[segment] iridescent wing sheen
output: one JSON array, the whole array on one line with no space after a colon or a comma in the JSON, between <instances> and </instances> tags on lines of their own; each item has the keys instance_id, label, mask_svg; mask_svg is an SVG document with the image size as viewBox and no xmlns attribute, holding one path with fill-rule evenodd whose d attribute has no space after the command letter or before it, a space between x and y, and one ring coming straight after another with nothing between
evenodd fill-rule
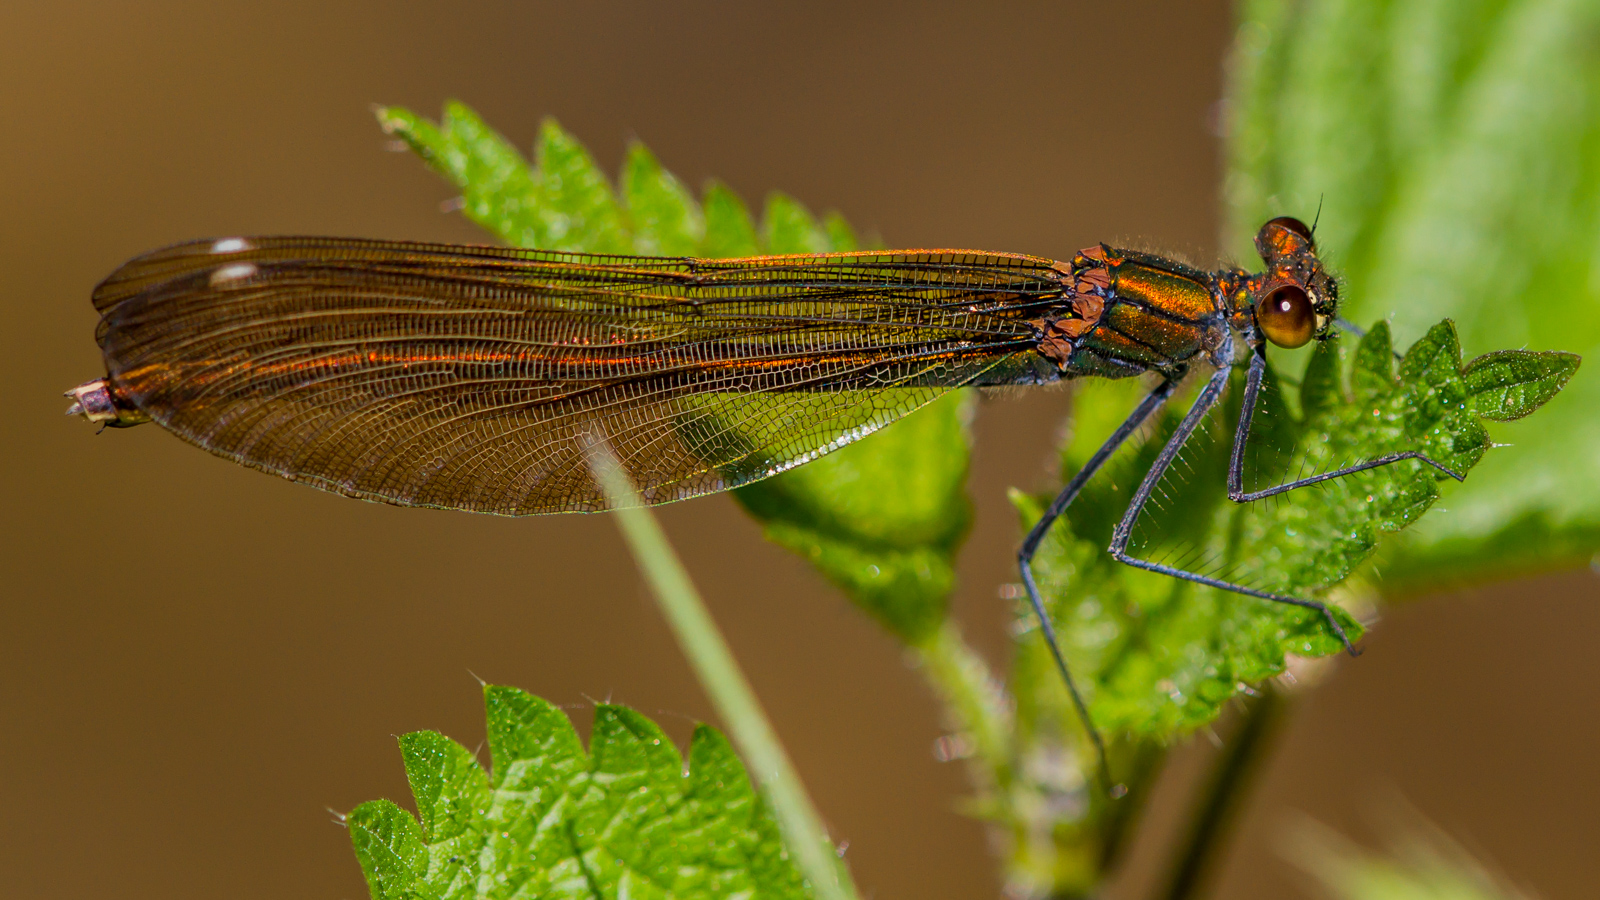
<instances>
[{"instance_id":1,"label":"iridescent wing sheen","mask_svg":"<svg viewBox=\"0 0 1600 900\"><path fill-rule=\"evenodd\" d=\"M713 260L597 256L511 249L295 237L225 239L179 245L131 260L97 288L98 336L113 384L153 419L186 440L238 462L346 495L387 502L515 515L605 508L584 456L589 441L606 440L650 504L682 499L763 478L854 441L958 386L1044 378L1028 324L1061 296L1060 274L1047 259L963 251L921 251Z\"/></svg>"}]
</instances>

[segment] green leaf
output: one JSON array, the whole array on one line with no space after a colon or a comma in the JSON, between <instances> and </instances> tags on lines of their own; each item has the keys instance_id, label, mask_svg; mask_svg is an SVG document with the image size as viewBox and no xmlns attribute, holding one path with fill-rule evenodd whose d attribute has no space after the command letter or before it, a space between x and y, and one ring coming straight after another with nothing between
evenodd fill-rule
<instances>
[{"instance_id":1,"label":"green leaf","mask_svg":"<svg viewBox=\"0 0 1600 900\"><path fill-rule=\"evenodd\" d=\"M1069 659L1087 684L1093 717L1103 730L1162 738L1210 722L1237 692L1284 669L1287 655L1320 656L1342 651L1342 645L1314 611L1214 590L1121 566L1104 553L1112 525L1187 403L1173 402L1149 439L1114 458L1047 538L1036 565L1041 587L1051 602ZM1439 497L1438 472L1409 460L1249 504L1232 504L1222 491L1241 385L1236 377L1229 404L1205 424L1161 483L1135 534L1135 556L1162 559L1255 588L1312 599L1338 600L1328 593L1373 553L1381 537L1413 523ZM1492 446L1473 401L1472 364L1462 367L1454 326L1448 320L1435 326L1409 350L1396 372L1383 323L1371 329L1353 356L1345 395L1337 337L1320 347L1301 387L1301 416L1284 406L1270 371L1251 434L1252 444L1280 444L1282 460L1266 453L1246 459L1254 489L1403 450L1419 450L1458 472L1470 471ZM1064 453L1063 478L1071 474L1136 402L1138 392L1126 384L1082 386L1077 394L1075 436ZM1070 712L1042 644L1035 638L1026 646L1017 677L1023 728L1070 721ZM1017 505L1027 525L1036 520L1050 498L1017 495ZM1361 625L1341 610L1339 618L1354 639ZM1018 626L1031 628L1031 614L1022 609Z\"/></svg>"},{"instance_id":2,"label":"green leaf","mask_svg":"<svg viewBox=\"0 0 1600 900\"><path fill-rule=\"evenodd\" d=\"M1351 379L1352 393L1357 401L1372 401L1385 392L1393 376L1394 360L1389 326L1386 320L1375 324L1360 341L1355 357Z\"/></svg>"},{"instance_id":3,"label":"green leaf","mask_svg":"<svg viewBox=\"0 0 1600 900\"><path fill-rule=\"evenodd\" d=\"M381 129L387 134L397 137L415 153L437 171L459 187L466 181L465 159L434 123L402 107L377 107L374 111Z\"/></svg>"},{"instance_id":4,"label":"green leaf","mask_svg":"<svg viewBox=\"0 0 1600 900\"><path fill-rule=\"evenodd\" d=\"M813 254L830 252L833 248L829 232L823 228L797 200L780 193L774 193L769 196L764 216L765 229L763 237L768 252L774 254Z\"/></svg>"},{"instance_id":5,"label":"green leaf","mask_svg":"<svg viewBox=\"0 0 1600 900\"><path fill-rule=\"evenodd\" d=\"M633 230L633 252L641 255L690 256L698 252L705 235L706 225L697 202L677 178L662 168L652 153L640 142L630 146L623 170L622 189Z\"/></svg>"},{"instance_id":6,"label":"green leaf","mask_svg":"<svg viewBox=\"0 0 1600 900\"><path fill-rule=\"evenodd\" d=\"M400 744L412 792L417 802L425 839L433 845L461 835L474 811L487 801L488 782L475 759L461 747L439 733L423 731L402 736Z\"/></svg>"},{"instance_id":7,"label":"green leaf","mask_svg":"<svg viewBox=\"0 0 1600 900\"><path fill-rule=\"evenodd\" d=\"M698 726L690 746L689 769L657 725L630 709L608 705L597 706L589 754L585 753L567 717L545 702L514 688L485 686L492 771L487 773L468 750L439 734L424 731L401 737L401 748L421 822L387 799L362 804L346 818L353 845L375 900L528 897L783 898L811 896L809 890L787 858L776 827L725 737L709 726Z\"/></svg>"},{"instance_id":8,"label":"green leaf","mask_svg":"<svg viewBox=\"0 0 1600 900\"><path fill-rule=\"evenodd\" d=\"M585 148L552 119L546 119L541 129L537 155L540 193L540 202L536 210L542 222L536 246L594 253L628 253L633 246L611 186Z\"/></svg>"},{"instance_id":9,"label":"green leaf","mask_svg":"<svg viewBox=\"0 0 1600 900\"><path fill-rule=\"evenodd\" d=\"M1547 402L1565 385L1579 366L1580 358L1575 354L1556 352L1537 352L1506 350L1485 354L1470 362L1463 373L1475 407L1480 416L1495 421L1507 421L1522 418Z\"/></svg>"},{"instance_id":10,"label":"green leaf","mask_svg":"<svg viewBox=\"0 0 1600 900\"><path fill-rule=\"evenodd\" d=\"M435 169L463 191L463 214L501 239L518 246L534 246L538 242L542 227L535 175L519 152L462 103L450 102L438 127L406 110L395 107L380 108L377 113L383 130L402 139Z\"/></svg>"},{"instance_id":11,"label":"green leaf","mask_svg":"<svg viewBox=\"0 0 1600 900\"><path fill-rule=\"evenodd\" d=\"M759 254L761 249L757 242L755 227L742 200L726 186L713 181L707 188L704 199L706 230L700 255L710 258L734 258Z\"/></svg>"},{"instance_id":12,"label":"green leaf","mask_svg":"<svg viewBox=\"0 0 1600 900\"><path fill-rule=\"evenodd\" d=\"M860 249L860 244L853 229L839 212L830 212L825 216L823 227L826 233L828 247L831 252L850 252Z\"/></svg>"},{"instance_id":13,"label":"green leaf","mask_svg":"<svg viewBox=\"0 0 1600 900\"><path fill-rule=\"evenodd\" d=\"M1228 200L1234 247L1242 255L1260 222L1285 212L1309 218L1321 206L1316 242L1341 276L1345 315L1358 320L1390 316L1395 334L1411 341L1441 317L1452 317L1469 352L1510 345L1583 353L1600 351L1596 247L1600 247L1600 57L1591 50L1600 39L1600 7L1584 0L1479 0L1381 4L1359 0L1257 0L1244 4L1231 68ZM1600 441L1600 371L1572 371L1570 388L1540 417L1496 428L1496 437L1517 449L1495 454L1451 500L1449 515L1430 516L1387 563L1416 585L1428 577L1477 577L1580 561L1600 547ZM1509 378L1505 394L1473 394L1483 417L1500 422L1548 398L1563 364L1546 357L1547 373L1510 371L1499 361L1490 380ZM1521 541L1506 525L1538 522L1552 541Z\"/></svg>"},{"instance_id":14,"label":"green leaf","mask_svg":"<svg viewBox=\"0 0 1600 900\"><path fill-rule=\"evenodd\" d=\"M963 393L942 398L904 421L782 475L739 488L734 495L752 515L763 523L768 538L808 559L853 600L908 643L916 644L931 636L945 618L954 580L954 555L971 519L971 506L964 490L969 461L968 427L973 398Z\"/></svg>"},{"instance_id":15,"label":"green leaf","mask_svg":"<svg viewBox=\"0 0 1600 900\"><path fill-rule=\"evenodd\" d=\"M410 814L386 799L363 803L345 818L353 846L374 898L432 898L441 895L426 883L429 857L418 822Z\"/></svg>"}]
</instances>

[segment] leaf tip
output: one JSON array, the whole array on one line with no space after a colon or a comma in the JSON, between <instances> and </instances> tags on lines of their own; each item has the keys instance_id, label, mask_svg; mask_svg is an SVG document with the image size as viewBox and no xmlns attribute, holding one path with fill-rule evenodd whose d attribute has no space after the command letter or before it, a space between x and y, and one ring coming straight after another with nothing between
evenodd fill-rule
<instances>
[{"instance_id":1,"label":"leaf tip","mask_svg":"<svg viewBox=\"0 0 1600 900\"><path fill-rule=\"evenodd\" d=\"M415 145L415 138L421 124L421 118L405 107L384 105L374 103L370 107L381 129L385 134L401 138Z\"/></svg>"},{"instance_id":2,"label":"leaf tip","mask_svg":"<svg viewBox=\"0 0 1600 900\"><path fill-rule=\"evenodd\" d=\"M1507 350L1485 354L1469 361L1461 371L1476 413L1492 421L1509 421L1525 417L1544 405L1562 390L1580 366L1581 358L1578 354L1562 351L1543 351Z\"/></svg>"}]
</instances>

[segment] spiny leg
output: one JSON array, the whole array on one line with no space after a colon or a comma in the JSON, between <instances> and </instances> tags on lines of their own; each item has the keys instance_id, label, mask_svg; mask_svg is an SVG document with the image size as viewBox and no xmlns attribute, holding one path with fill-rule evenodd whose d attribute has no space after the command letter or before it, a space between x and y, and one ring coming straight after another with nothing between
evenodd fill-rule
<instances>
[{"instance_id":1,"label":"spiny leg","mask_svg":"<svg viewBox=\"0 0 1600 900\"><path fill-rule=\"evenodd\" d=\"M1243 503L1265 498L1303 487L1409 459L1418 460L1459 481L1464 480L1464 476L1419 452L1407 451L1378 457L1364 462L1253 492L1244 492L1242 482L1245 448L1254 413L1257 398L1266 367L1263 347L1253 347L1240 415L1231 452L1228 479L1228 495L1231 500Z\"/></svg>"},{"instance_id":2,"label":"spiny leg","mask_svg":"<svg viewBox=\"0 0 1600 900\"><path fill-rule=\"evenodd\" d=\"M1352 656L1357 653L1342 626L1326 603L1263 591L1167 565L1133 557L1127 551L1133 527L1156 486L1199 424L1221 398L1231 374L1231 369L1219 369L1209 380L1141 482L1122 518L1114 529L1109 551L1113 557L1124 564L1223 590L1313 610L1320 612Z\"/></svg>"},{"instance_id":3,"label":"spiny leg","mask_svg":"<svg viewBox=\"0 0 1600 900\"><path fill-rule=\"evenodd\" d=\"M1089 715L1086 705L1072 677L1059 645L1054 628L1046 611L1031 568L1032 560L1049 529L1077 497L1086 483L1110 457L1171 395L1182 373L1175 378L1169 378L1153 389L1061 491L1026 536L1018 552L1018 563L1025 589L1041 627L1042 633L1079 716L1097 751L1100 772L1107 793L1116 794L1115 785L1110 776L1104 741Z\"/></svg>"}]
</instances>

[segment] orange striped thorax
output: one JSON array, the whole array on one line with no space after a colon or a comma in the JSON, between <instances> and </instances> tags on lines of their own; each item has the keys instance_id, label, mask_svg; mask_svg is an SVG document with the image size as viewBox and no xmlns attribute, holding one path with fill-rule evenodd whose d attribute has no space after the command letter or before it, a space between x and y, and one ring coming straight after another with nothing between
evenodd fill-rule
<instances>
[{"instance_id":1,"label":"orange striped thorax","mask_svg":"<svg viewBox=\"0 0 1600 900\"><path fill-rule=\"evenodd\" d=\"M1229 326L1255 345L1264 339L1291 349L1327 333L1335 314L1338 288L1317 257L1310 229L1296 219L1281 217L1265 224L1255 239L1267 269L1254 275L1235 268L1206 272L1161 256L1102 245L1080 250L1068 264L1056 266L1063 275L1063 306L1033 323L1039 332L1037 351L1057 366L1062 377L1126 377L1152 370L1173 373L1198 356L1213 356L1224 346ZM1210 359L1213 364L1227 364L1227 359Z\"/></svg>"},{"instance_id":2,"label":"orange striped thorax","mask_svg":"<svg viewBox=\"0 0 1600 900\"><path fill-rule=\"evenodd\" d=\"M1078 252L1070 263L1067 302L1071 316L1041 323L1040 353L1058 364L1064 377L1128 377L1153 369L1166 371L1182 365L1199 354L1220 347L1226 326L1217 276L1157 256L1100 245Z\"/></svg>"}]
</instances>

